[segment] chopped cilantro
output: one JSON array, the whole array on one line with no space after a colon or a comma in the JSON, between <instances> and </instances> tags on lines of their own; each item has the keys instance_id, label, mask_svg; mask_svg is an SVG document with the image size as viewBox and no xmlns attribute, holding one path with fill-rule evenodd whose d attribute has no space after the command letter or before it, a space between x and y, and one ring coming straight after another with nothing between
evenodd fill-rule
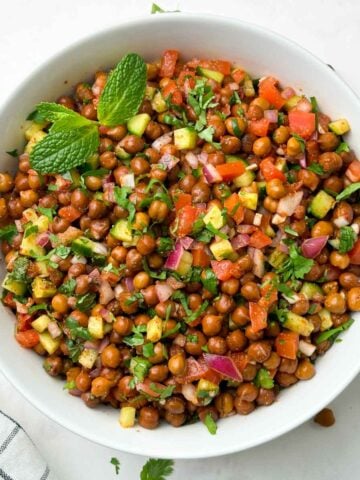
<instances>
[{"instance_id":1,"label":"chopped cilantro","mask_svg":"<svg viewBox=\"0 0 360 480\"><path fill-rule=\"evenodd\" d=\"M143 381L152 365L147 359L137 356L132 358L131 358L129 370L134 375L136 383L141 382Z\"/></svg>"},{"instance_id":2,"label":"chopped cilantro","mask_svg":"<svg viewBox=\"0 0 360 480\"><path fill-rule=\"evenodd\" d=\"M110 461L111 464L114 465L116 475L118 475L120 470L120 462L116 457L112 457Z\"/></svg>"},{"instance_id":3,"label":"chopped cilantro","mask_svg":"<svg viewBox=\"0 0 360 480\"><path fill-rule=\"evenodd\" d=\"M153 343L148 343L143 345L143 353L144 357L148 358L154 355L154 347Z\"/></svg>"},{"instance_id":4,"label":"chopped cilantro","mask_svg":"<svg viewBox=\"0 0 360 480\"><path fill-rule=\"evenodd\" d=\"M58 290L59 292L69 296L73 294L75 290L76 286L76 280L72 278L62 284Z\"/></svg>"},{"instance_id":5,"label":"chopped cilantro","mask_svg":"<svg viewBox=\"0 0 360 480\"><path fill-rule=\"evenodd\" d=\"M312 163L307 167L307 171L308 170L318 175L323 175L324 173L323 167L320 164L316 163Z\"/></svg>"},{"instance_id":6,"label":"chopped cilantro","mask_svg":"<svg viewBox=\"0 0 360 480\"><path fill-rule=\"evenodd\" d=\"M289 225L285 226L284 231L289 234L297 237L298 235L298 233L289 226L287 226Z\"/></svg>"},{"instance_id":7,"label":"chopped cilantro","mask_svg":"<svg viewBox=\"0 0 360 480\"><path fill-rule=\"evenodd\" d=\"M88 329L79 325L78 321L70 316L65 320L65 325L69 330L71 338L72 339L74 340L78 338L81 338L85 340L92 340L92 337Z\"/></svg>"},{"instance_id":8,"label":"chopped cilantro","mask_svg":"<svg viewBox=\"0 0 360 480\"><path fill-rule=\"evenodd\" d=\"M135 206L127 197L132 193L132 189L129 187L121 187L115 186L114 189L114 197L117 204L129 212L129 216L128 218L130 223L134 223L133 222L135 218L136 210Z\"/></svg>"},{"instance_id":9,"label":"chopped cilantro","mask_svg":"<svg viewBox=\"0 0 360 480\"><path fill-rule=\"evenodd\" d=\"M299 248L295 245L294 241L289 241L289 256L283 263L277 271L281 275L283 283L287 281L294 278L301 279L310 271L314 264L314 260L303 257L300 253Z\"/></svg>"},{"instance_id":10,"label":"chopped cilantro","mask_svg":"<svg viewBox=\"0 0 360 480\"><path fill-rule=\"evenodd\" d=\"M132 335L126 336L123 340L124 343L132 347L139 346L144 344L144 338L143 334L147 329L146 325L137 325L139 326L134 326L132 329Z\"/></svg>"},{"instance_id":11,"label":"chopped cilantro","mask_svg":"<svg viewBox=\"0 0 360 480\"><path fill-rule=\"evenodd\" d=\"M350 328L350 327L354 322L353 318L348 320L348 321L339 326L339 327L322 332L317 338L316 343L319 344L330 339L335 340L338 335L342 332Z\"/></svg>"},{"instance_id":12,"label":"chopped cilantro","mask_svg":"<svg viewBox=\"0 0 360 480\"><path fill-rule=\"evenodd\" d=\"M296 133L291 133L292 137L296 139L299 143L300 144L301 152L305 153L305 145L306 145L305 141L301 136Z\"/></svg>"},{"instance_id":13,"label":"chopped cilantro","mask_svg":"<svg viewBox=\"0 0 360 480\"><path fill-rule=\"evenodd\" d=\"M355 242L357 238L357 236L353 229L349 226L345 226L340 228L340 234L339 249L338 247L339 252L343 254L346 253L352 249Z\"/></svg>"},{"instance_id":14,"label":"chopped cilantro","mask_svg":"<svg viewBox=\"0 0 360 480\"><path fill-rule=\"evenodd\" d=\"M166 477L170 476L173 472L173 467L174 463L173 460L161 459L149 459L143 467L140 476L140 480L165 480L165 476Z\"/></svg>"},{"instance_id":15,"label":"chopped cilantro","mask_svg":"<svg viewBox=\"0 0 360 480\"><path fill-rule=\"evenodd\" d=\"M356 183L351 184L347 187L339 194L336 196L336 200L338 201L343 200L349 197L354 193L360 189L360 182L356 182Z\"/></svg>"},{"instance_id":16,"label":"chopped cilantro","mask_svg":"<svg viewBox=\"0 0 360 480\"><path fill-rule=\"evenodd\" d=\"M8 242L11 242L15 235L16 236L18 233L17 229L15 225L16 224L10 224L6 226L1 228L0 229L0 240L4 240Z\"/></svg>"},{"instance_id":17,"label":"chopped cilantro","mask_svg":"<svg viewBox=\"0 0 360 480\"><path fill-rule=\"evenodd\" d=\"M96 294L91 292L90 292L83 295L79 295L77 298L76 304L76 308L84 312L86 312L92 309L96 302Z\"/></svg>"},{"instance_id":18,"label":"chopped cilantro","mask_svg":"<svg viewBox=\"0 0 360 480\"><path fill-rule=\"evenodd\" d=\"M203 275L201 277L201 281L205 289L209 291L212 295L217 295L217 289L218 281L216 276L213 270L209 268L208 268L203 271Z\"/></svg>"},{"instance_id":19,"label":"chopped cilantro","mask_svg":"<svg viewBox=\"0 0 360 480\"><path fill-rule=\"evenodd\" d=\"M341 142L335 151L337 152L335 153L350 152L350 148L348 144L345 142Z\"/></svg>"},{"instance_id":20,"label":"chopped cilantro","mask_svg":"<svg viewBox=\"0 0 360 480\"><path fill-rule=\"evenodd\" d=\"M274 382L270 375L268 370L264 368L260 368L254 380L254 384L258 387L260 387L266 389L272 389L274 386Z\"/></svg>"},{"instance_id":21,"label":"chopped cilantro","mask_svg":"<svg viewBox=\"0 0 360 480\"><path fill-rule=\"evenodd\" d=\"M204 423L208 430L211 435L215 435L217 431L217 425L211 414L212 413L207 413L206 417L205 415Z\"/></svg>"},{"instance_id":22,"label":"chopped cilantro","mask_svg":"<svg viewBox=\"0 0 360 480\"><path fill-rule=\"evenodd\" d=\"M53 220L54 215L56 215L56 209L54 208L49 208L38 206L38 210L41 214L46 216L49 220L51 223Z\"/></svg>"},{"instance_id":23,"label":"chopped cilantro","mask_svg":"<svg viewBox=\"0 0 360 480\"><path fill-rule=\"evenodd\" d=\"M160 394L160 395L159 399L162 400L167 398L171 396L175 388L175 385L168 385L167 387L163 388L158 388L155 383L150 383L150 389L154 391L156 393Z\"/></svg>"}]
</instances>

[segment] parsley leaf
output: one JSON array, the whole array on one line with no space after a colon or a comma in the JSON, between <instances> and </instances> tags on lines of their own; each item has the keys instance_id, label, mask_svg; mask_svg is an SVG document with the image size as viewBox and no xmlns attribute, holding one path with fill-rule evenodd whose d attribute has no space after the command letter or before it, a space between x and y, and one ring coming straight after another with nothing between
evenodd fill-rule
<instances>
[{"instance_id":1,"label":"parsley leaf","mask_svg":"<svg viewBox=\"0 0 360 480\"><path fill-rule=\"evenodd\" d=\"M353 229L349 226L345 226L340 228L340 236L339 249L338 247L339 252L343 254L346 253L351 250L356 240L357 236Z\"/></svg>"},{"instance_id":2,"label":"parsley leaf","mask_svg":"<svg viewBox=\"0 0 360 480\"><path fill-rule=\"evenodd\" d=\"M354 183L345 188L341 193L336 196L336 200L338 201L343 200L349 197L354 193L360 189L360 182L355 182L357 183Z\"/></svg>"},{"instance_id":3,"label":"parsley leaf","mask_svg":"<svg viewBox=\"0 0 360 480\"><path fill-rule=\"evenodd\" d=\"M87 328L80 326L77 320L76 320L70 316L66 319L65 324L65 326L69 329L71 338L74 340L78 338L80 338L86 340L92 340L92 337L90 333Z\"/></svg>"},{"instance_id":4,"label":"parsley leaf","mask_svg":"<svg viewBox=\"0 0 360 480\"><path fill-rule=\"evenodd\" d=\"M165 480L165 478L169 476L173 473L173 469L174 461L166 459L149 459L144 465L140 474L140 480Z\"/></svg>"},{"instance_id":5,"label":"parsley leaf","mask_svg":"<svg viewBox=\"0 0 360 480\"><path fill-rule=\"evenodd\" d=\"M160 255L165 255L172 251L174 247L174 241L169 237L161 237L157 240L159 241L157 248L158 253L162 254Z\"/></svg>"},{"instance_id":6,"label":"parsley leaf","mask_svg":"<svg viewBox=\"0 0 360 480\"><path fill-rule=\"evenodd\" d=\"M289 256L277 271L282 277L283 283L293 278L299 279L303 279L306 274L310 271L314 264L314 260L306 258L301 255L298 247L297 247L292 240L289 246Z\"/></svg>"},{"instance_id":7,"label":"parsley leaf","mask_svg":"<svg viewBox=\"0 0 360 480\"><path fill-rule=\"evenodd\" d=\"M135 206L127 197L132 193L132 189L129 187L121 187L115 186L114 189L114 196L115 200L119 206L127 210L128 210L129 214L129 219L128 217L130 223L134 223L133 222L135 218L136 210Z\"/></svg>"},{"instance_id":8,"label":"parsley leaf","mask_svg":"<svg viewBox=\"0 0 360 480\"><path fill-rule=\"evenodd\" d=\"M320 164L316 163L313 163L307 167L307 171L308 170L318 175L320 175L324 174L324 172L323 168Z\"/></svg>"},{"instance_id":9,"label":"parsley leaf","mask_svg":"<svg viewBox=\"0 0 360 480\"><path fill-rule=\"evenodd\" d=\"M19 257L15 259L13 269L9 276L12 280L23 282L27 282L30 280L27 274L27 270L30 264L30 262L28 258L19 256L21 257Z\"/></svg>"},{"instance_id":10,"label":"parsley leaf","mask_svg":"<svg viewBox=\"0 0 360 480\"><path fill-rule=\"evenodd\" d=\"M123 343L127 344L127 345L132 347L139 346L144 344L144 338L143 334L147 329L146 325L137 325L139 326L134 326L132 329L132 335L127 336L123 338Z\"/></svg>"},{"instance_id":11,"label":"parsley leaf","mask_svg":"<svg viewBox=\"0 0 360 480\"><path fill-rule=\"evenodd\" d=\"M175 385L168 385L167 387L163 388L159 388L153 383L150 384L150 389L154 391L156 393L160 394L160 395L159 399L162 400L167 398L171 396L175 388Z\"/></svg>"},{"instance_id":12,"label":"parsley leaf","mask_svg":"<svg viewBox=\"0 0 360 480\"><path fill-rule=\"evenodd\" d=\"M53 220L54 215L56 215L56 209L54 208L49 208L38 206L38 210L41 214L46 216L49 220L51 223Z\"/></svg>"},{"instance_id":13,"label":"parsley leaf","mask_svg":"<svg viewBox=\"0 0 360 480\"><path fill-rule=\"evenodd\" d=\"M316 339L316 343L319 344L330 339L335 340L336 337L342 332L350 328L350 327L354 322L353 318L348 320L348 321L339 326L339 327L322 332Z\"/></svg>"},{"instance_id":14,"label":"parsley leaf","mask_svg":"<svg viewBox=\"0 0 360 480\"><path fill-rule=\"evenodd\" d=\"M216 295L217 293L217 289L218 281L216 276L212 269L208 268L203 271L203 275L201 277L201 281L205 289L209 291L211 294Z\"/></svg>"},{"instance_id":15,"label":"parsley leaf","mask_svg":"<svg viewBox=\"0 0 360 480\"><path fill-rule=\"evenodd\" d=\"M260 368L254 380L254 384L258 387L260 387L266 389L272 389L274 386L274 382L269 373L265 368Z\"/></svg>"},{"instance_id":16,"label":"parsley leaf","mask_svg":"<svg viewBox=\"0 0 360 480\"><path fill-rule=\"evenodd\" d=\"M142 354L143 352L144 357L148 358L154 355L154 347L153 343L148 343L143 346Z\"/></svg>"},{"instance_id":17,"label":"parsley leaf","mask_svg":"<svg viewBox=\"0 0 360 480\"><path fill-rule=\"evenodd\" d=\"M213 416L209 413L205 416L204 423L208 430L211 435L215 435L217 431L217 427L216 423L213 418Z\"/></svg>"},{"instance_id":18,"label":"parsley leaf","mask_svg":"<svg viewBox=\"0 0 360 480\"><path fill-rule=\"evenodd\" d=\"M18 233L17 229L15 225L16 224L10 224L6 226L1 228L0 229L0 240L4 240L8 242L11 242L15 235L16 236Z\"/></svg>"},{"instance_id":19,"label":"parsley leaf","mask_svg":"<svg viewBox=\"0 0 360 480\"><path fill-rule=\"evenodd\" d=\"M11 151L6 151L7 154L15 158L19 157L18 156L18 152L17 149L15 149Z\"/></svg>"},{"instance_id":20,"label":"parsley leaf","mask_svg":"<svg viewBox=\"0 0 360 480\"><path fill-rule=\"evenodd\" d=\"M58 288L59 293L62 293L69 296L73 294L76 286L76 280L72 278L71 278L60 286L59 290Z\"/></svg>"},{"instance_id":21,"label":"parsley leaf","mask_svg":"<svg viewBox=\"0 0 360 480\"><path fill-rule=\"evenodd\" d=\"M298 236L299 236L297 232L290 227L291 226L286 225L284 229L285 232L289 234L297 237Z\"/></svg>"},{"instance_id":22,"label":"parsley leaf","mask_svg":"<svg viewBox=\"0 0 360 480\"><path fill-rule=\"evenodd\" d=\"M84 347L83 346L79 341L79 340L74 341L73 339L69 339L66 341L66 345L68 349L69 353L69 357L73 362L77 362Z\"/></svg>"},{"instance_id":23,"label":"parsley leaf","mask_svg":"<svg viewBox=\"0 0 360 480\"><path fill-rule=\"evenodd\" d=\"M91 292L90 292L83 295L79 295L76 302L76 308L82 311L82 312L86 312L92 309L96 302L96 294Z\"/></svg>"},{"instance_id":24,"label":"parsley leaf","mask_svg":"<svg viewBox=\"0 0 360 480\"><path fill-rule=\"evenodd\" d=\"M350 148L348 144L345 142L341 142L337 148L335 149L336 153L349 152L350 152Z\"/></svg>"},{"instance_id":25,"label":"parsley leaf","mask_svg":"<svg viewBox=\"0 0 360 480\"><path fill-rule=\"evenodd\" d=\"M120 470L120 462L116 457L112 457L110 461L111 464L114 465L116 475L118 475Z\"/></svg>"},{"instance_id":26,"label":"parsley leaf","mask_svg":"<svg viewBox=\"0 0 360 480\"><path fill-rule=\"evenodd\" d=\"M134 376L137 382L142 382L146 376L149 370L152 365L147 359L137 356L132 358L131 358L129 370Z\"/></svg>"}]
</instances>

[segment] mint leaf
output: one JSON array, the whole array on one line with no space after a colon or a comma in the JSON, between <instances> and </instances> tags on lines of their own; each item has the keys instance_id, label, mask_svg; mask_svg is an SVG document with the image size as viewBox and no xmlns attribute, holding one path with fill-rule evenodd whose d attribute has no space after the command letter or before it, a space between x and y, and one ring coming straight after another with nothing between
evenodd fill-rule
<instances>
[{"instance_id":1,"label":"mint leaf","mask_svg":"<svg viewBox=\"0 0 360 480\"><path fill-rule=\"evenodd\" d=\"M30 155L30 159L31 167L40 173L60 173L65 172L86 162L90 155L94 153L99 145L99 136L97 127L94 125L90 125L67 131L61 131L47 135L43 140L36 144Z\"/></svg>"},{"instance_id":2,"label":"mint leaf","mask_svg":"<svg viewBox=\"0 0 360 480\"><path fill-rule=\"evenodd\" d=\"M19 154L18 153L17 149L15 149L11 151L6 151L7 154L15 158L17 158Z\"/></svg>"},{"instance_id":3,"label":"mint leaf","mask_svg":"<svg viewBox=\"0 0 360 480\"><path fill-rule=\"evenodd\" d=\"M16 236L18 233L17 229L15 225L16 224L10 224L2 228L0 228L0 240L5 240L9 242L11 242L15 235Z\"/></svg>"},{"instance_id":4,"label":"mint leaf","mask_svg":"<svg viewBox=\"0 0 360 480\"><path fill-rule=\"evenodd\" d=\"M135 53L131 53L124 56L109 76L108 80L99 100L98 109L98 118L101 124L109 126L115 126L123 123L137 113L144 97L146 85L146 65L143 59Z\"/></svg>"},{"instance_id":5,"label":"mint leaf","mask_svg":"<svg viewBox=\"0 0 360 480\"><path fill-rule=\"evenodd\" d=\"M341 193L337 195L336 200L338 201L343 200L349 197L354 193L360 189L360 182L355 182L357 183L354 183L345 188Z\"/></svg>"},{"instance_id":6,"label":"mint leaf","mask_svg":"<svg viewBox=\"0 0 360 480\"><path fill-rule=\"evenodd\" d=\"M46 120L55 124L50 128L50 132L54 133L59 131L70 130L74 128L91 125L93 122L90 121L83 116L70 109L67 108L62 105L56 103L48 102L43 102L37 105L36 109L40 116Z\"/></svg>"},{"instance_id":7,"label":"mint leaf","mask_svg":"<svg viewBox=\"0 0 360 480\"><path fill-rule=\"evenodd\" d=\"M339 249L338 247L339 252L343 254L346 253L352 249L357 237L356 233L354 231L351 227L347 226L345 226L340 228L340 234Z\"/></svg>"},{"instance_id":8,"label":"mint leaf","mask_svg":"<svg viewBox=\"0 0 360 480\"><path fill-rule=\"evenodd\" d=\"M149 459L144 465L140 474L140 480L165 480L165 476L166 477L170 476L173 472L173 468L174 462L173 460L159 459Z\"/></svg>"}]
</instances>

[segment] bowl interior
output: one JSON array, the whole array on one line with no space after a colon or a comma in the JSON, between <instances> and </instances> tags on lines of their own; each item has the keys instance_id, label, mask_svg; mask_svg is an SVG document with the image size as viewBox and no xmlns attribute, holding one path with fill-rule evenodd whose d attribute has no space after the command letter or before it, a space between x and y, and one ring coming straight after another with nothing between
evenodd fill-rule
<instances>
[{"instance_id":1,"label":"bowl interior","mask_svg":"<svg viewBox=\"0 0 360 480\"><path fill-rule=\"evenodd\" d=\"M332 70L304 50L285 39L263 29L231 19L203 15L167 14L129 22L80 42L46 63L21 85L0 112L0 152L23 146L23 121L38 101L53 101L62 94L69 92L77 81L91 79L96 70L108 68L117 63L123 54L134 51L142 55L148 60L157 59L165 48L178 48L184 57L221 58L235 62L256 76L272 74L281 80L283 85L289 85L316 97L321 108L334 118L346 117L353 127L348 140L356 150L360 150L360 106L357 98ZM360 322L355 322L350 331L345 333L343 342L335 344L329 353L317 362L317 375L309 382L302 382L280 394L278 401L268 409L260 408L247 417L235 416L221 421L216 436L210 436L202 424L189 425L178 429L165 425L154 431L137 428L126 430L120 428L117 421L118 412L109 408L87 409L79 399L70 396L62 390L63 383L46 375L41 367L41 358L19 347L13 339L14 316L1 305L0 326L2 334L2 343L0 351L0 366L9 379L36 407L58 423L89 439L107 446L132 453L165 458L195 458L220 455L242 450L269 440L293 428L309 418L331 401L347 385L360 369L358 346L360 342ZM0 169L15 169L14 160L9 156L1 155Z\"/></svg>"}]
</instances>

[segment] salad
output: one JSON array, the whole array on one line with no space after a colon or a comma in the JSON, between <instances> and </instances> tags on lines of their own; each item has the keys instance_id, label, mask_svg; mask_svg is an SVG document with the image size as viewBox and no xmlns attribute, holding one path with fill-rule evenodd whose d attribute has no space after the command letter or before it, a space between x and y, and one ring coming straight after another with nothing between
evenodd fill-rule
<instances>
[{"instance_id":1,"label":"salad","mask_svg":"<svg viewBox=\"0 0 360 480\"><path fill-rule=\"evenodd\" d=\"M25 132L26 143L23 153L7 152L18 161L17 173L0 172L0 235L7 273L3 281L3 303L14 312L15 340L42 357L46 373L66 379L65 388L91 408L106 403L119 410L121 427L156 428L162 420L177 427L200 419L214 435L218 419L236 414L247 415L258 407L272 405L282 389L314 377L316 358L324 354L352 323L351 312L360 310L360 163L343 137L351 128L346 119L329 119L313 97L308 98L273 77L253 78L241 67L226 60L182 59L176 50L165 50L160 60L147 64L137 53L126 54L111 72L97 71L91 83L79 82L71 96L63 95L55 103L41 102L29 116Z\"/></svg>"}]
</instances>

